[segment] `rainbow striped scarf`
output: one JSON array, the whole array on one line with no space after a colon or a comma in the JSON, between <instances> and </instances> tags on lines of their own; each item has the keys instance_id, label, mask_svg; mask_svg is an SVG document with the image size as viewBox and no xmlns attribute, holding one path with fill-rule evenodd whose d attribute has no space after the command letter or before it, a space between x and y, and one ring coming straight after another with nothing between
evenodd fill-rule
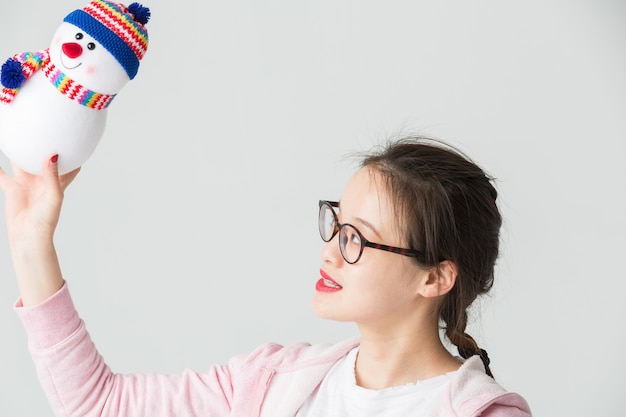
<instances>
[{"instance_id":1,"label":"rainbow striped scarf","mask_svg":"<svg viewBox=\"0 0 626 417\"><path fill-rule=\"evenodd\" d=\"M86 107L98 110L102 110L108 107L112 100L115 98L116 94L109 95L95 92L77 83L55 66L51 61L49 55L49 49L36 52L28 52L14 55L13 59L21 64L23 73L27 80L33 73L41 68L48 79L57 90L64 95ZM10 103L19 92L19 88L11 88L3 87L0 93L0 103Z\"/></svg>"}]
</instances>

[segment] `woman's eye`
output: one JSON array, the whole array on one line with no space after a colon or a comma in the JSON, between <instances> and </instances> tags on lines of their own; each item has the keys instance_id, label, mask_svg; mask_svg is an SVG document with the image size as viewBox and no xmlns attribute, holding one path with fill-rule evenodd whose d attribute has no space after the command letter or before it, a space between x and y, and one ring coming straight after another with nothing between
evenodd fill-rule
<instances>
[{"instance_id":1,"label":"woman's eye","mask_svg":"<svg viewBox=\"0 0 626 417\"><path fill-rule=\"evenodd\" d=\"M347 242L351 244L360 245L360 238L358 234L354 231L351 230L346 234L346 238Z\"/></svg>"},{"instance_id":2,"label":"woman's eye","mask_svg":"<svg viewBox=\"0 0 626 417\"><path fill-rule=\"evenodd\" d=\"M84 35L81 33L77 33L75 36L76 39L79 40L83 39Z\"/></svg>"}]
</instances>

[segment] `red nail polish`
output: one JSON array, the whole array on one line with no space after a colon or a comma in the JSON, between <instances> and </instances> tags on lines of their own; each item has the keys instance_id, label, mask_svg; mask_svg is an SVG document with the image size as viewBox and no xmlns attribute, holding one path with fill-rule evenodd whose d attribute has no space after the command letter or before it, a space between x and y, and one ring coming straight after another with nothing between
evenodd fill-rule
<instances>
[{"instance_id":1,"label":"red nail polish","mask_svg":"<svg viewBox=\"0 0 626 417\"><path fill-rule=\"evenodd\" d=\"M58 154L56 154L52 156L50 160L52 164L57 163L58 158Z\"/></svg>"}]
</instances>

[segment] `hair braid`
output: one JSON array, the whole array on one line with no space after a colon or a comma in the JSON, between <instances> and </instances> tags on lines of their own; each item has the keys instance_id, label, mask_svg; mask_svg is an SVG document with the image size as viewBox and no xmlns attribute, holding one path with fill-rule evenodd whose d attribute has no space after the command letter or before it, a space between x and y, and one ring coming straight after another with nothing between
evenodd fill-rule
<instances>
[{"instance_id":1,"label":"hair braid","mask_svg":"<svg viewBox=\"0 0 626 417\"><path fill-rule=\"evenodd\" d=\"M480 348L474 338L465 332L467 321L467 313L464 309L458 316L456 321L451 325L448 321L445 330L445 335L457 348L460 356L467 359L475 355L479 355L485 368L486 373L493 378L493 374L489 366L491 363L486 350Z\"/></svg>"}]
</instances>

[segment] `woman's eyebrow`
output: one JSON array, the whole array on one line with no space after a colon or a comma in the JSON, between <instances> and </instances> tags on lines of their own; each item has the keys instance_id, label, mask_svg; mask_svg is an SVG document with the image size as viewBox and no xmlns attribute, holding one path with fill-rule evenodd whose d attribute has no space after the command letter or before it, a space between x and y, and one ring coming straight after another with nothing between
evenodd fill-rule
<instances>
[{"instance_id":1,"label":"woman's eyebrow","mask_svg":"<svg viewBox=\"0 0 626 417\"><path fill-rule=\"evenodd\" d=\"M383 239L381 235L376 228L371 223L360 217L355 217L354 219L361 224L372 231L379 239ZM341 201L338 202L338 207L339 211L338 216L340 216L341 213ZM345 222L341 219L341 217L339 217L341 223Z\"/></svg>"},{"instance_id":2,"label":"woman's eyebrow","mask_svg":"<svg viewBox=\"0 0 626 417\"><path fill-rule=\"evenodd\" d=\"M382 239L382 237L376 228L369 222L359 217L355 217L355 220L362 224L364 226L369 229L380 239Z\"/></svg>"}]
</instances>

